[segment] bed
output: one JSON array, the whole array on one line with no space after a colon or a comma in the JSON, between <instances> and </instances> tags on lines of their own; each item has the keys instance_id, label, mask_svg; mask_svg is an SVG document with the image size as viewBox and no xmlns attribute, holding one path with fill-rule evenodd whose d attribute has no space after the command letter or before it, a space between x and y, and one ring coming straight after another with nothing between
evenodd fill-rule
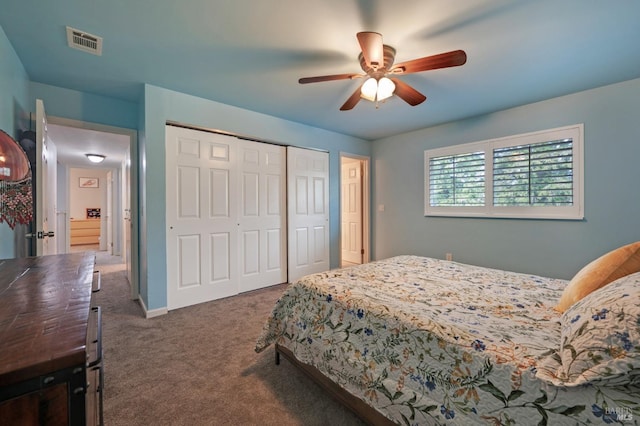
<instances>
[{"instance_id":1,"label":"bed","mask_svg":"<svg viewBox=\"0 0 640 426\"><path fill-rule=\"evenodd\" d=\"M629 273L591 292L559 313L555 309L569 281L480 267L436 259L407 255L307 276L290 285L277 302L256 343L256 351L261 352L273 344L277 354L281 353L316 379L369 423L429 424L572 424L611 423L638 424L640 414L640 273Z\"/></svg>"}]
</instances>

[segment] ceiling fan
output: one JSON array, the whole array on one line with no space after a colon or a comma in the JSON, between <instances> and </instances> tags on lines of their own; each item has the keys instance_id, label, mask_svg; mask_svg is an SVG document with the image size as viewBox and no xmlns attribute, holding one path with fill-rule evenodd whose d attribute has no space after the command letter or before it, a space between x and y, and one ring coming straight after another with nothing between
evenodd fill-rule
<instances>
[{"instance_id":1,"label":"ceiling fan","mask_svg":"<svg viewBox=\"0 0 640 426\"><path fill-rule=\"evenodd\" d=\"M343 111L352 110L362 97L376 103L395 94L413 107L427 100L425 96L395 76L436 69L460 66L466 63L467 56L464 51L458 50L416 59L393 65L396 52L394 48L383 44L382 35L376 32L358 32L357 38L361 48L361 52L358 58L364 74L341 74L300 78L298 83L303 84L327 81L361 78L368 77L339 109Z\"/></svg>"}]
</instances>

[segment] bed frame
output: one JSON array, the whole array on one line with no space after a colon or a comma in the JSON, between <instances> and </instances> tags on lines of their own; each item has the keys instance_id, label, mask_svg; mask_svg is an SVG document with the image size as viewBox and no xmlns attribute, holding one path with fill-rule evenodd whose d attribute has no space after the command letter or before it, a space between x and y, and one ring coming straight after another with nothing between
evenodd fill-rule
<instances>
[{"instance_id":1,"label":"bed frame","mask_svg":"<svg viewBox=\"0 0 640 426\"><path fill-rule=\"evenodd\" d=\"M372 425L382 425L389 426L396 424L359 398L353 395L328 378L313 366L300 362L290 350L275 343L275 364L280 365L280 354L296 367L301 370L331 396L336 400L351 410L366 423Z\"/></svg>"}]
</instances>

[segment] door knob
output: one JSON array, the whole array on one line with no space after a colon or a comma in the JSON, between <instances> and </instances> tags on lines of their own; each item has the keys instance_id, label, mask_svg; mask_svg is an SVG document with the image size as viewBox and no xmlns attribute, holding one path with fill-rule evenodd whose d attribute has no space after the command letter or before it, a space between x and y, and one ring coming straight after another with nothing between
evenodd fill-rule
<instances>
[{"instance_id":1,"label":"door knob","mask_svg":"<svg viewBox=\"0 0 640 426\"><path fill-rule=\"evenodd\" d=\"M46 237L54 237L54 232L52 231L47 232L39 231L35 233L29 233L25 234L25 238L32 238L43 239Z\"/></svg>"}]
</instances>

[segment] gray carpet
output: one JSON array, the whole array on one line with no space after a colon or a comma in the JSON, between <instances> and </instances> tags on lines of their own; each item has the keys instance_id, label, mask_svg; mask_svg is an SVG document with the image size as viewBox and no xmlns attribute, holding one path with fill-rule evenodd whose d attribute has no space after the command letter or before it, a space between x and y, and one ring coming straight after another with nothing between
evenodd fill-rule
<instances>
[{"instance_id":1,"label":"gray carpet","mask_svg":"<svg viewBox=\"0 0 640 426\"><path fill-rule=\"evenodd\" d=\"M119 259L98 251L97 262L102 275L102 290L97 295L97 301L102 307L105 380L104 399L104 417L106 426L128 425L363 425L357 417L334 400L285 359L278 367L274 363L274 353L271 349L259 354L254 353L254 344L265 320L285 286L280 285L220 300L172 311L166 315L146 320L138 303L130 300L124 268Z\"/></svg>"}]
</instances>

